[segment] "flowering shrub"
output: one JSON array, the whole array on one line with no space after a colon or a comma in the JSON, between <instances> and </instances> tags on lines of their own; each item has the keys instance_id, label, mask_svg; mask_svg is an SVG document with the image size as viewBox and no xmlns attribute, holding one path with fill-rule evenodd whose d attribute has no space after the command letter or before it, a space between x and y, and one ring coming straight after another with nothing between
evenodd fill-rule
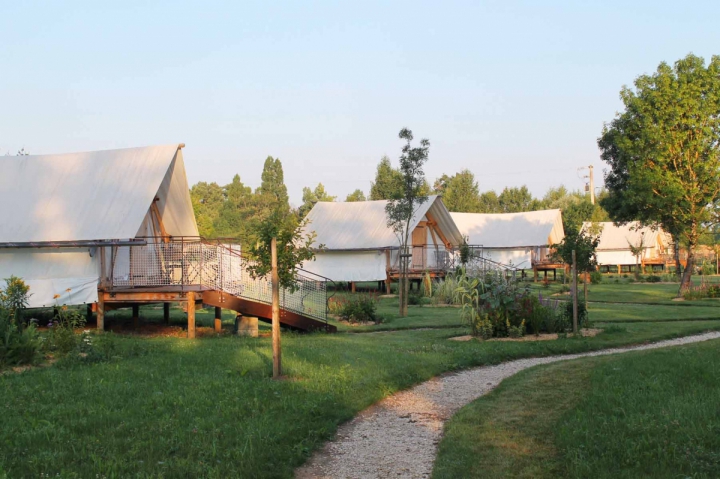
<instances>
[{"instance_id":1,"label":"flowering shrub","mask_svg":"<svg viewBox=\"0 0 720 479\"><path fill-rule=\"evenodd\" d=\"M341 303L338 314L341 318L351 323L364 322L371 322L378 323L382 322L383 318L377 314L377 299L374 295L366 294L360 294L352 296Z\"/></svg>"}]
</instances>

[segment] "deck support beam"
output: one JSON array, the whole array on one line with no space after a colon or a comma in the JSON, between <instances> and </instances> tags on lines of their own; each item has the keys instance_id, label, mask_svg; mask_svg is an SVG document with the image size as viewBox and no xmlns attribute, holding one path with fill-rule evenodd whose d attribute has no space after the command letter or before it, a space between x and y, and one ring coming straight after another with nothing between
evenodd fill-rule
<instances>
[{"instance_id":1,"label":"deck support beam","mask_svg":"<svg viewBox=\"0 0 720 479\"><path fill-rule=\"evenodd\" d=\"M163 306L163 316L164 322L165 324L169 324L170 318L170 303L164 301Z\"/></svg>"},{"instance_id":2,"label":"deck support beam","mask_svg":"<svg viewBox=\"0 0 720 479\"><path fill-rule=\"evenodd\" d=\"M222 328L222 310L219 306L214 308L215 312L214 327L215 332L221 332Z\"/></svg>"},{"instance_id":3,"label":"deck support beam","mask_svg":"<svg viewBox=\"0 0 720 479\"><path fill-rule=\"evenodd\" d=\"M196 337L195 316L195 293L191 291L187 293L187 310L188 326L188 330L187 335L188 339L193 339Z\"/></svg>"},{"instance_id":4,"label":"deck support beam","mask_svg":"<svg viewBox=\"0 0 720 479\"><path fill-rule=\"evenodd\" d=\"M132 314L133 326L136 330L139 326L139 304L133 304L132 307Z\"/></svg>"},{"instance_id":5,"label":"deck support beam","mask_svg":"<svg viewBox=\"0 0 720 479\"><path fill-rule=\"evenodd\" d=\"M356 292L356 284L355 282L351 282L351 292L354 293Z\"/></svg>"},{"instance_id":6,"label":"deck support beam","mask_svg":"<svg viewBox=\"0 0 720 479\"><path fill-rule=\"evenodd\" d=\"M104 322L105 310L104 295L102 291L98 296L97 311L97 328L100 332L104 330Z\"/></svg>"}]
</instances>

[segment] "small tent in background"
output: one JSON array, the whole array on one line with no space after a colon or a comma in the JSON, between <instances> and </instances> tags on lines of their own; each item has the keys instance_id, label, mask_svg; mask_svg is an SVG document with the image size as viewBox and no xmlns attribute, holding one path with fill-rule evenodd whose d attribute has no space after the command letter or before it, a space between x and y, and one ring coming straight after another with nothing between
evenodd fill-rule
<instances>
[{"instance_id":1,"label":"small tent in background","mask_svg":"<svg viewBox=\"0 0 720 479\"><path fill-rule=\"evenodd\" d=\"M192 207L181 149L181 144L55 155L0 157L0 203L4 206L0 221L0 279L14 275L20 277L30 286L30 307L92 303L98 301L98 284L101 276L100 249L110 244L131 243L134 238L145 236L197 236L198 232ZM112 258L117 262L124 258Z\"/></svg>"},{"instance_id":2,"label":"small tent in background","mask_svg":"<svg viewBox=\"0 0 720 479\"><path fill-rule=\"evenodd\" d=\"M359 202L318 202L307 216L309 223L307 229L317 234L315 245L320 247L316 253L316 260L302 265L307 270L335 281L351 282L372 281L384 281L388 283L398 277L400 239L387 225L386 208L387 200ZM440 197L432 196L418 208L412 222L410 242L412 249L410 276L418 279L427 272L435 276L443 276L453 258L451 252L462 243L462 237Z\"/></svg>"},{"instance_id":3,"label":"small tent in background","mask_svg":"<svg viewBox=\"0 0 720 479\"><path fill-rule=\"evenodd\" d=\"M643 227L637 222L632 222L618 227L613 222L604 222L594 223L586 222L582 225L584 230L599 231L600 239L597 251L598 264L601 270L609 270L609 266L616 266L621 273L623 267L630 271L638 263L644 266L650 265L664 267L667 261L671 260L672 254L672 240L669 234L660 228ZM642 243L642 252L639 259L632 253L631 246L640 247Z\"/></svg>"},{"instance_id":4,"label":"small tent in background","mask_svg":"<svg viewBox=\"0 0 720 479\"><path fill-rule=\"evenodd\" d=\"M565 237L560 209L500 214L466 213L449 213L460 231L470 245L482 245L483 257L501 264L514 266L519 269L533 269L537 276L537 271L546 271L561 267L550 259L550 246L560 242Z\"/></svg>"}]
</instances>

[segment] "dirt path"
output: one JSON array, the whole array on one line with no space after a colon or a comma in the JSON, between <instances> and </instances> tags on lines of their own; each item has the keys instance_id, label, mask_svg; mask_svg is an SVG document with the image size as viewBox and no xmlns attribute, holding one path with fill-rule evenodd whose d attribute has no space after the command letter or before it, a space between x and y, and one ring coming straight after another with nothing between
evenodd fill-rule
<instances>
[{"instance_id":1,"label":"dirt path","mask_svg":"<svg viewBox=\"0 0 720 479\"><path fill-rule=\"evenodd\" d=\"M389 397L359 414L356 418L340 427L335 439L324 446L303 466L296 471L296 479L324 478L427 478L431 474L438 444L441 438L444 424L458 409L495 388L502 380L522 370L536 365L583 357L596 356L681 345L720 338L720 331L637 346L550 357L522 359L493 366L481 367L453 374L440 376Z\"/></svg>"}]
</instances>

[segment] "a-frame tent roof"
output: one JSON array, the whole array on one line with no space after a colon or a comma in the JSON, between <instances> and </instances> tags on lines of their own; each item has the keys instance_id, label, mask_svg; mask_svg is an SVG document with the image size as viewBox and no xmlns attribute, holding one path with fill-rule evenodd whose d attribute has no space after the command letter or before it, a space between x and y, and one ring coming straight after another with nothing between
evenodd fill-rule
<instances>
[{"instance_id":1,"label":"a-frame tent roof","mask_svg":"<svg viewBox=\"0 0 720 479\"><path fill-rule=\"evenodd\" d=\"M326 250L365 250L391 248L400 246L398 238L391 228L387 226L386 206L389 201L383 200L375 201L347 202L317 202L307 216L309 223L306 230L317 233L314 245L323 245ZM413 217L410 230L414 229L423 218L429 215L438 223L438 227L452 244L456 246L462 242L462 237L440 197L434 194L418 208Z\"/></svg>"},{"instance_id":2,"label":"a-frame tent roof","mask_svg":"<svg viewBox=\"0 0 720 479\"><path fill-rule=\"evenodd\" d=\"M0 202L3 206L3 213L0 217L0 243L22 243L127 239L136 237L151 205L159 195L157 205L169 234L191 236L198 234L188 190L188 185L180 145L169 145L53 155L11 156L0 157Z\"/></svg>"}]
</instances>

